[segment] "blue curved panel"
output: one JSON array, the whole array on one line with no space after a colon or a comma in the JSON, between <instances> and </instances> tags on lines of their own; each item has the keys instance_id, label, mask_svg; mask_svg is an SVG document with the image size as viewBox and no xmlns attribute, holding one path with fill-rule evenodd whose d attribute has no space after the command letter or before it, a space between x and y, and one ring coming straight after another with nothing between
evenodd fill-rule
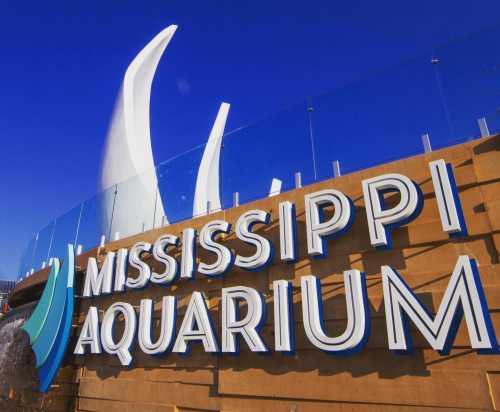
<instances>
[{"instance_id":1,"label":"blue curved panel","mask_svg":"<svg viewBox=\"0 0 500 412\"><path fill-rule=\"evenodd\" d=\"M70 252L63 264L60 272L57 277L54 294L45 323L37 339L32 346L34 352L36 357L36 367L38 368L45 363L53 347L61 327L66 304L68 283L70 280L72 285L74 273L74 255ZM68 246L68 253L70 250L70 246ZM71 245L71 251L73 248Z\"/></svg>"},{"instance_id":2,"label":"blue curved panel","mask_svg":"<svg viewBox=\"0 0 500 412\"><path fill-rule=\"evenodd\" d=\"M29 319L23 325L22 329L26 331L30 338L30 344L33 344L37 339L47 318L54 294L56 281L60 268L60 264L59 259L54 259L43 293L35 309Z\"/></svg>"},{"instance_id":3,"label":"blue curved panel","mask_svg":"<svg viewBox=\"0 0 500 412\"><path fill-rule=\"evenodd\" d=\"M74 298L73 287L74 271L70 270L68 274L67 281L66 301L62 321L58 333L51 351L45 362L38 371L39 377L39 388L41 392L47 392L55 377L56 376L64 357L71 332L74 308ZM70 251L68 247L68 260L73 259L72 250L72 246ZM70 262L68 266L73 266L73 262Z\"/></svg>"}]
</instances>

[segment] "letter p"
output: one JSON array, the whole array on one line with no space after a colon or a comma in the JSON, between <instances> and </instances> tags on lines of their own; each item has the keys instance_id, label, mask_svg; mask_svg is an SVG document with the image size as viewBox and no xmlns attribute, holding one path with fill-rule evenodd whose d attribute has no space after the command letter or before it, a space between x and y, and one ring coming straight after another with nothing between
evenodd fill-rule
<instances>
[{"instance_id":1,"label":"letter p","mask_svg":"<svg viewBox=\"0 0 500 412\"><path fill-rule=\"evenodd\" d=\"M417 185L406 176L399 174L386 174L369 179L363 180L362 184L368 225L371 244L376 247L391 247L391 238L390 229L401 226L416 218L419 214L422 208L423 200L421 192ZM400 199L398 204L390 208L385 208L384 193L389 192L399 192Z\"/></svg>"}]
</instances>

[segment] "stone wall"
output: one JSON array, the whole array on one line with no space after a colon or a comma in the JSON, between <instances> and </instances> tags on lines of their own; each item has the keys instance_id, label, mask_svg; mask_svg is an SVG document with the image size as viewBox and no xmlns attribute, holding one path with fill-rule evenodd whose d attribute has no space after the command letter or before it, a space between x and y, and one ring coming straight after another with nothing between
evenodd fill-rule
<instances>
[{"instance_id":1,"label":"stone wall","mask_svg":"<svg viewBox=\"0 0 500 412\"><path fill-rule=\"evenodd\" d=\"M73 392L66 393L67 385L73 386L74 376L67 376L68 370L75 370L70 366L63 369L60 373L49 394L42 394L38 392L38 379L35 364L35 358L29 344L29 337L21 328L24 321L30 315L33 305L19 308L0 321L0 411L4 412L25 411L60 411L73 410L75 398Z\"/></svg>"}]
</instances>

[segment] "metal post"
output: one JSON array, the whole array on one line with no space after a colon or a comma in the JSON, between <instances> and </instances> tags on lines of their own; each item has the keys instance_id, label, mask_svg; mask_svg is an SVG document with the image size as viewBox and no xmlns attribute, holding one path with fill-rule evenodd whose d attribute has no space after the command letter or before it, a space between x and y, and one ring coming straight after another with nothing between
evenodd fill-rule
<instances>
[{"instance_id":1,"label":"metal post","mask_svg":"<svg viewBox=\"0 0 500 412\"><path fill-rule=\"evenodd\" d=\"M36 265L35 264L34 260L36 251L38 244L39 237L39 233L36 233L35 238L35 242L32 255L31 262L31 266L32 268Z\"/></svg>"},{"instance_id":2,"label":"metal post","mask_svg":"<svg viewBox=\"0 0 500 412\"><path fill-rule=\"evenodd\" d=\"M282 186L282 182L280 179L274 178L272 180L270 189L269 194L268 196L271 197L277 195L282 192L281 191Z\"/></svg>"},{"instance_id":3,"label":"metal post","mask_svg":"<svg viewBox=\"0 0 500 412\"><path fill-rule=\"evenodd\" d=\"M238 207L239 205L239 192L234 192L233 195L233 207Z\"/></svg>"},{"instance_id":4,"label":"metal post","mask_svg":"<svg viewBox=\"0 0 500 412\"><path fill-rule=\"evenodd\" d=\"M145 222L143 222L142 225L142 231L140 232L144 232L145 230Z\"/></svg>"},{"instance_id":5,"label":"metal post","mask_svg":"<svg viewBox=\"0 0 500 412\"><path fill-rule=\"evenodd\" d=\"M154 206L153 223L153 229L155 229L156 217L157 206L158 192L158 183L156 188L155 195L155 202Z\"/></svg>"},{"instance_id":6,"label":"metal post","mask_svg":"<svg viewBox=\"0 0 500 412\"><path fill-rule=\"evenodd\" d=\"M101 235L100 243L100 247L103 247L105 245L106 237L105 235Z\"/></svg>"},{"instance_id":7,"label":"metal post","mask_svg":"<svg viewBox=\"0 0 500 412\"><path fill-rule=\"evenodd\" d=\"M334 178L341 176L340 168L340 164L338 160L334 160L332 163L333 173Z\"/></svg>"},{"instance_id":8,"label":"metal post","mask_svg":"<svg viewBox=\"0 0 500 412\"><path fill-rule=\"evenodd\" d=\"M439 69L440 63L439 58L435 57L431 58L431 63L434 67L434 72L436 84L440 97L441 102L446 118L449 130L452 137L455 138L455 132L451 118L447 100L445 94L441 78L440 67Z\"/></svg>"},{"instance_id":9,"label":"metal post","mask_svg":"<svg viewBox=\"0 0 500 412\"><path fill-rule=\"evenodd\" d=\"M55 232L56 225L57 223L57 219L55 219L54 222L52 230L51 237L49 244L48 252L47 253L47 257L46 259L48 262L51 251L53 240Z\"/></svg>"},{"instance_id":10,"label":"metal post","mask_svg":"<svg viewBox=\"0 0 500 412\"><path fill-rule=\"evenodd\" d=\"M165 215L163 215L162 218L162 226L166 226L167 224L167 219Z\"/></svg>"},{"instance_id":11,"label":"metal post","mask_svg":"<svg viewBox=\"0 0 500 412\"><path fill-rule=\"evenodd\" d=\"M297 188L301 188L302 186L301 172L296 172L295 175L295 187Z\"/></svg>"},{"instance_id":12,"label":"metal post","mask_svg":"<svg viewBox=\"0 0 500 412\"><path fill-rule=\"evenodd\" d=\"M313 165L314 179L316 182L317 178L317 171L316 164L315 149L313 133L312 122L312 112L314 111L314 107L312 105L308 105L307 110L308 114L309 126L309 134L311 146L312 156Z\"/></svg>"},{"instance_id":13,"label":"metal post","mask_svg":"<svg viewBox=\"0 0 500 412\"><path fill-rule=\"evenodd\" d=\"M480 129L481 137L486 137L490 136L490 134L486 120L486 118L484 117L477 120Z\"/></svg>"},{"instance_id":14,"label":"metal post","mask_svg":"<svg viewBox=\"0 0 500 412\"><path fill-rule=\"evenodd\" d=\"M210 201L207 201L206 208L206 213L207 215L211 213L211 205Z\"/></svg>"},{"instance_id":15,"label":"metal post","mask_svg":"<svg viewBox=\"0 0 500 412\"><path fill-rule=\"evenodd\" d=\"M117 194L118 193L117 189L117 185L116 183L115 188L113 201L111 217L110 222L108 234L108 239L111 239L112 227L114 217L115 205Z\"/></svg>"},{"instance_id":16,"label":"metal post","mask_svg":"<svg viewBox=\"0 0 500 412\"><path fill-rule=\"evenodd\" d=\"M433 152L432 151L432 149L429 134L426 133L421 136L422 142L424 148L424 152L427 153Z\"/></svg>"},{"instance_id":17,"label":"metal post","mask_svg":"<svg viewBox=\"0 0 500 412\"><path fill-rule=\"evenodd\" d=\"M77 246L76 253L77 256L81 254L82 252L83 247L82 244L80 244Z\"/></svg>"},{"instance_id":18,"label":"metal post","mask_svg":"<svg viewBox=\"0 0 500 412\"><path fill-rule=\"evenodd\" d=\"M74 242L74 245L78 245L77 244L79 233L79 231L81 220L82 215L83 211L83 207L84 203L82 203L80 209L79 217L78 218L76 230Z\"/></svg>"}]
</instances>

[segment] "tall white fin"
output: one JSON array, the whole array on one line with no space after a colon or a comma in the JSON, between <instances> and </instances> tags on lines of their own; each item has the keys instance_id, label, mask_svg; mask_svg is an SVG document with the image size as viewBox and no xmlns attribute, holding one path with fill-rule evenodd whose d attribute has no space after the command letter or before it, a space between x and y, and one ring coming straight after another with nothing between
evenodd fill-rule
<instances>
[{"instance_id":1,"label":"tall white fin","mask_svg":"<svg viewBox=\"0 0 500 412\"><path fill-rule=\"evenodd\" d=\"M108 236L112 232L119 232L124 237L141 231L143 227L149 229L167 223L161 197L158 189L150 136L150 103L151 87L158 63L165 49L175 33L177 26L171 25L158 34L136 57L129 66L125 74L121 89L117 98L107 137L103 160L101 180L101 189L106 191L103 196L102 207L102 234ZM112 189L116 185L117 190Z\"/></svg>"},{"instance_id":2,"label":"tall white fin","mask_svg":"<svg viewBox=\"0 0 500 412\"><path fill-rule=\"evenodd\" d=\"M230 107L229 103L222 103L208 139L200 165L198 172L193 203L193 216L204 215L221 209L221 203L219 189L220 182L219 177L219 164L222 139Z\"/></svg>"}]
</instances>

